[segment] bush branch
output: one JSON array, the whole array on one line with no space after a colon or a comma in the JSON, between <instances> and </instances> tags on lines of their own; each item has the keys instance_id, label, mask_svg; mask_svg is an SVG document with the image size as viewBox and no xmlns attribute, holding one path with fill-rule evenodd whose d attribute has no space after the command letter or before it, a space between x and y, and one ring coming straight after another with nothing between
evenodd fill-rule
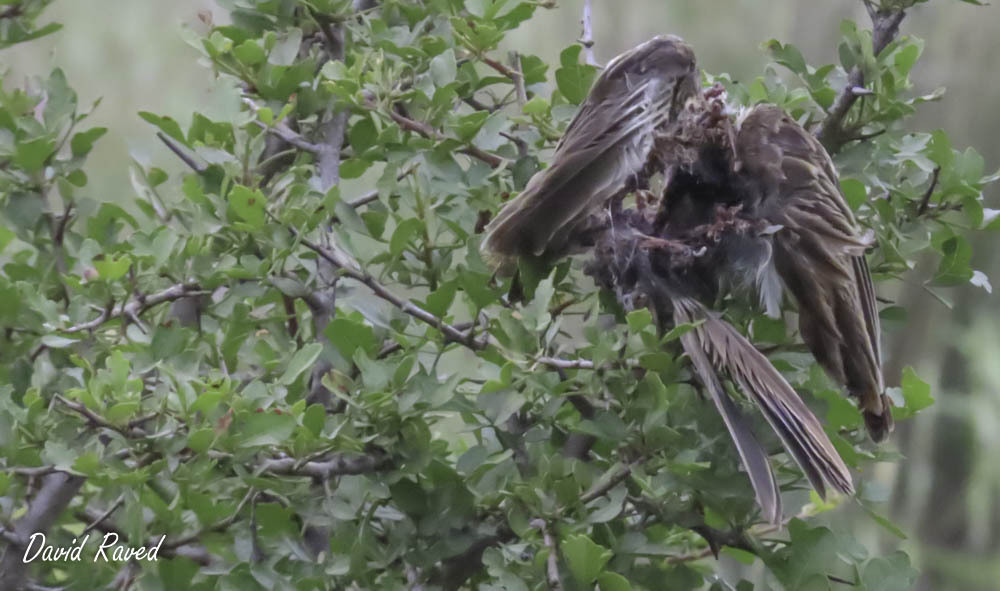
<instances>
[{"instance_id":1,"label":"bush branch","mask_svg":"<svg viewBox=\"0 0 1000 591\"><path fill-rule=\"evenodd\" d=\"M582 17L581 21L582 27L582 34L579 42L584 48L585 60L587 64L595 66L598 65L593 48L594 45L592 19L592 0L584 0L582 11Z\"/></svg>"},{"instance_id":2,"label":"bush branch","mask_svg":"<svg viewBox=\"0 0 1000 591\"><path fill-rule=\"evenodd\" d=\"M392 460L387 456L383 455L365 454L361 455L339 453L324 460L308 461L304 462L295 458L282 458L266 460L259 465L258 471L284 475L291 475L308 476L323 480L327 479L333 476L365 474L387 469L392 466Z\"/></svg>"},{"instance_id":3,"label":"bush branch","mask_svg":"<svg viewBox=\"0 0 1000 591\"><path fill-rule=\"evenodd\" d=\"M132 301L118 306L109 306L98 316L90 321L62 329L62 332L71 333L86 331L92 331L111 319L122 317L133 320L149 309L159 304L187 297L202 295L208 293L201 290L199 286L194 284L176 284L159 292L149 295L136 294Z\"/></svg>"},{"instance_id":4,"label":"bush branch","mask_svg":"<svg viewBox=\"0 0 1000 591\"><path fill-rule=\"evenodd\" d=\"M0 589L9 589L14 590L23 588L26 581L27 564L22 559L21 547L25 546L31 534L47 532L70 503L85 482L85 478L61 472L46 475L41 487L30 502L27 512L15 524L12 532L4 535L10 541L12 535L23 542L19 545L9 544L0 563Z\"/></svg>"},{"instance_id":5,"label":"bush branch","mask_svg":"<svg viewBox=\"0 0 1000 591\"><path fill-rule=\"evenodd\" d=\"M831 153L838 151L843 144L849 141L849 132L845 126L845 119L851 108L860 96L871 93L865 90L864 74L860 66L855 66L848 74L847 84L837 97L828 115L817 132L817 136ZM876 8L866 3L873 27L873 52L877 57L898 34L900 25L905 16L905 8Z\"/></svg>"}]
</instances>

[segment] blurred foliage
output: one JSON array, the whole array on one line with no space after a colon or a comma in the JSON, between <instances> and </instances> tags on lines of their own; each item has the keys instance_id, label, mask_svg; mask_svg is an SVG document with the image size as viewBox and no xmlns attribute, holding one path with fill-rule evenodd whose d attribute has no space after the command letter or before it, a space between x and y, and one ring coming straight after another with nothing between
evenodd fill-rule
<instances>
[{"instance_id":1,"label":"blurred foliage","mask_svg":"<svg viewBox=\"0 0 1000 591\"><path fill-rule=\"evenodd\" d=\"M645 310L624 316L611 299L596 292L575 260L525 280L525 304L507 303L508 282L496 280L477 252L483 221L543 166L597 70L580 62L580 45L566 47L555 64L528 53L504 55L496 48L514 28L526 28L543 3L496 0L385 1L373 7L341 0L294 3L251 0L226 3L233 21L189 39L220 75L242 88L243 111L224 121L196 112L185 127L167 115L140 113L189 168L181 175L136 161L132 179L138 198L134 212L84 195L86 157L106 129L84 128L87 115L58 69L36 90L3 86L0 98L0 487L0 527L13 532L39 480L63 471L87 478L49 533L49 543L66 546L85 530L117 533L133 547L165 537L157 563L37 563L31 573L40 583L83 589L131 575L139 588L576 589L829 589L846 580L859 589L906 589L917 576L906 553L871 549L830 518L855 500L810 498L802 475L782 452L773 456L790 506L802 507L780 532L760 522L752 493L715 411L701 400L676 345L676 330L660 336ZM923 290L968 283L990 289L986 274L971 267L970 232L1000 224L983 202L982 187L995 180L975 150L955 151L944 131L912 132L903 119L940 94L912 95L909 75L924 45L905 35L875 54L871 33L845 22L837 64L811 67L796 47L773 40L764 44L775 64L749 83L706 73L705 83L723 82L733 103L774 102L808 125L821 123L857 66L871 83L843 120L852 135L836 155L845 197L879 242L870 262L878 280L899 279L931 252L937 269ZM731 310L784 374L819 409L845 461L864 475L897 455L865 443L857 411L798 347L783 322ZM909 369L894 394L902 420L932 403L930 387ZM11 3L26 10L1 21L10 44L56 29L34 26L42 3ZM895 536L906 535L883 514L885 496L862 480L856 501L875 523ZM711 553L721 553L747 567L734 577L720 577ZM905 322L905 308L891 304L882 310L885 323ZM370 193L348 196L340 179L374 186Z\"/></svg>"}]
</instances>

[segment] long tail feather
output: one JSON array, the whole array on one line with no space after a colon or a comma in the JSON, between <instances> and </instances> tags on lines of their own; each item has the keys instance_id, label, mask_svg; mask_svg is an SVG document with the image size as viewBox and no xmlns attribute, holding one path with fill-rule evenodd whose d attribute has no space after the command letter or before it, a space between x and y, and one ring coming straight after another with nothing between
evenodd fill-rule
<instances>
[{"instance_id":1,"label":"long tail feather","mask_svg":"<svg viewBox=\"0 0 1000 591\"><path fill-rule=\"evenodd\" d=\"M710 395L724 422L737 449L765 518L772 524L779 524L781 519L781 501L779 487L768 461L768 455L754 436L746 418L724 389L701 343L701 339L692 331L681 336L681 343L692 362L697 373ZM690 312L690 306L680 305L681 298L674 298L674 316L677 323L691 323L697 320Z\"/></svg>"},{"instance_id":2,"label":"long tail feather","mask_svg":"<svg viewBox=\"0 0 1000 591\"><path fill-rule=\"evenodd\" d=\"M674 297L674 307L678 322L704 321L684 336L688 338L685 348L690 355L692 350L701 350L694 355L708 357L714 366L726 369L743 391L749 395L760 408L788 451L800 466L816 491L824 498L826 490L824 480L842 492L850 494L854 491L851 475L817 419L773 365L744 337L729 324L713 315L694 299Z\"/></svg>"}]
</instances>

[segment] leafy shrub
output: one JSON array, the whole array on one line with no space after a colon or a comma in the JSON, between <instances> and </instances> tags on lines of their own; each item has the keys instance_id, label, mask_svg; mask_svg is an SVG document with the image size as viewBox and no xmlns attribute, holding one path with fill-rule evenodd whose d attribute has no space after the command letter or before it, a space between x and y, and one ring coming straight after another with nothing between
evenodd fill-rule
<instances>
[{"instance_id":1,"label":"leafy shrub","mask_svg":"<svg viewBox=\"0 0 1000 591\"><path fill-rule=\"evenodd\" d=\"M863 481L873 463L897 457L866 442L858 413L801 348L785 323L733 309L730 314L823 417L840 454L863 477L858 496L819 501L786 456L774 451L788 507L802 507L780 533L760 523L754 497L714 409L700 398L672 331L659 335L647 311L625 314L583 275L579 261L564 261L550 271L522 274L525 304L508 304L509 281L495 278L478 253L482 225L545 161L597 72L571 44L556 63L498 49L508 31L524 25L545 3L497 0L246 2L232 3L233 25L215 27L195 44L221 78L240 84L246 108L234 120L215 121L195 112L188 130L166 115L140 114L191 170L174 179L161 168L134 165L137 198L132 209L86 195L85 157L106 129L89 127L63 72L54 70L37 93L5 86L0 94L0 451L0 524L7 547L0 582L15 588L29 574L41 583L74 588L135 581L141 588L452 589L595 588L605 590L731 588L714 575L713 552L764 567L762 579L792 589L826 589L846 580L860 589L905 589L917 575L904 553L877 555L819 515L856 502L895 535L902 532L879 514L878 497ZM875 34L844 22L838 64L810 67L793 45L765 43L776 65L746 85L708 73L704 83L723 82L735 103L773 102L818 129L836 158L846 199L879 243L870 261L877 280L901 280L926 253L936 253L939 266L924 290L970 282L991 289L986 275L970 268L969 232L1000 224L983 202L984 163L975 150L954 150L945 132L908 131L905 117L940 93L913 97L909 77L924 44L897 31L909 2L887 2L873 14ZM114 531L134 547L164 539L157 563L70 562L19 564L25 535L45 530L54 545ZM0 23L0 48L53 31L33 24L46 2L9 2ZM932 402L928 386L909 369L894 394L903 420ZM885 324L905 321L905 310L891 304L881 310Z\"/></svg>"}]
</instances>

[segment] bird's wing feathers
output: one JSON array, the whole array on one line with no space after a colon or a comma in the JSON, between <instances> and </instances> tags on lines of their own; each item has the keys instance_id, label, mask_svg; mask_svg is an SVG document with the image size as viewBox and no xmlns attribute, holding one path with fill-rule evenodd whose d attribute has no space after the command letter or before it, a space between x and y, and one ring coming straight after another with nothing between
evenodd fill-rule
<instances>
[{"instance_id":1,"label":"bird's wing feathers","mask_svg":"<svg viewBox=\"0 0 1000 591\"><path fill-rule=\"evenodd\" d=\"M659 81L647 80L624 94L612 92L604 101L591 95L580 109L557 146L552 165L535 176L517 199L507 205L490 226L487 241L488 249L501 254L541 254L559 229L588 210L603 203L622 187L630 176L638 172L644 166L646 157L641 146L622 145L650 135L644 128L651 130L659 114L651 106L650 95Z\"/></svg>"},{"instance_id":2,"label":"bird's wing feathers","mask_svg":"<svg viewBox=\"0 0 1000 591\"><path fill-rule=\"evenodd\" d=\"M755 108L742 123L736 142L741 164L764 189L763 216L784 228L774 235L776 266L784 282L799 304L800 326L804 338L818 360L837 381L846 385L859 400L875 440L882 439L892 426L888 408L884 408L883 385L880 365L879 320L874 288L864 254L869 242L861 233L852 213L840 191L836 173L829 155L816 139L778 107L763 105Z\"/></svg>"}]
</instances>

